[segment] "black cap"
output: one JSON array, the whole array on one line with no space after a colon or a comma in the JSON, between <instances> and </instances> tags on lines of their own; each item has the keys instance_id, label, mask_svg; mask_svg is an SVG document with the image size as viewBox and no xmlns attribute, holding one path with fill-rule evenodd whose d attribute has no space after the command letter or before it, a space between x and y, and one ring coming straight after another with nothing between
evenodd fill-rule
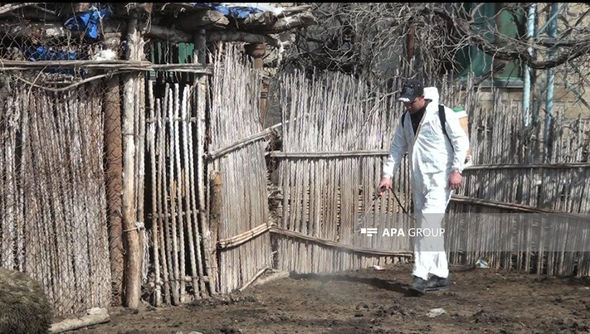
<instances>
[{"instance_id":1,"label":"black cap","mask_svg":"<svg viewBox=\"0 0 590 334\"><path fill-rule=\"evenodd\" d=\"M403 85L401 93L398 99L398 101L409 103L413 101L416 97L423 96L424 92L423 86L421 82L417 80L409 80Z\"/></svg>"}]
</instances>

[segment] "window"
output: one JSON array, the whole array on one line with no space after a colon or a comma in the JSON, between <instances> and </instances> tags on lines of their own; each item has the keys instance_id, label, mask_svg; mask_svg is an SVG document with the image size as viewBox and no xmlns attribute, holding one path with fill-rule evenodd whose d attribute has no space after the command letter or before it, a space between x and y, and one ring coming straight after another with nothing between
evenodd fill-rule
<instances>
[{"instance_id":1,"label":"window","mask_svg":"<svg viewBox=\"0 0 590 334\"><path fill-rule=\"evenodd\" d=\"M496 41L493 31L497 30L501 34L509 38L514 38L522 34L524 30L525 18L525 14L523 10L516 11L512 9L508 9L501 3L484 3L474 14L474 19L475 23L474 30L479 33L488 41L492 43L501 43L501 40ZM492 56L485 53L476 46L468 46L457 52L456 58L458 65L457 77L466 77L470 72L475 76L480 76L492 70L494 64L494 60ZM509 61L502 70L494 74L492 83L496 86L508 86L517 87L522 85L522 76L523 70L521 65L516 61ZM478 3L464 3L463 6L468 12L479 5Z\"/></svg>"}]
</instances>

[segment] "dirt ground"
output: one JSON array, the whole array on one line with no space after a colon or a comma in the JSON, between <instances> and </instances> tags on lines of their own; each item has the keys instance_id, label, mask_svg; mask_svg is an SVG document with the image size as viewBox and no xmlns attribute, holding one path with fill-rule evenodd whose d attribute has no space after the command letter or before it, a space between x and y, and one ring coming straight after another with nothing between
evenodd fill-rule
<instances>
[{"instance_id":1,"label":"dirt ground","mask_svg":"<svg viewBox=\"0 0 590 334\"><path fill-rule=\"evenodd\" d=\"M111 322L77 331L81 333L189 333L193 331L204 333L454 333L590 333L590 279L554 278L487 269L451 267L451 288L444 292L432 292L420 297L409 296L407 288L411 281L411 265L397 265L382 271L370 269L327 275L293 275L250 288L222 299L212 299L184 306L160 308L147 307L134 311L111 309ZM427 315L433 308L443 308L447 313L431 318Z\"/></svg>"}]
</instances>

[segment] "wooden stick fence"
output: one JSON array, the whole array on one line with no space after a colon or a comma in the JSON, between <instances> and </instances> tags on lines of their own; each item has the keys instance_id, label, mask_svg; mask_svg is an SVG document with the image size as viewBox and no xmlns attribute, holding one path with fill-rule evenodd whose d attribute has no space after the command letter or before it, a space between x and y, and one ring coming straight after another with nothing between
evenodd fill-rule
<instances>
[{"instance_id":1,"label":"wooden stick fence","mask_svg":"<svg viewBox=\"0 0 590 334\"><path fill-rule=\"evenodd\" d=\"M533 245L531 240L540 233L554 233L553 242L578 242L578 238L588 235L588 231L573 228L566 232L547 231L552 226L542 226L534 229L530 226L520 228L507 223L483 222L479 220L463 222L463 226L454 223L452 217L465 212L491 213L506 212L555 212L587 215L590 211L587 183L589 175L588 143L590 139L590 120L564 120L559 112L547 138L543 138L542 119L528 128L524 127L520 105L511 101L496 100L494 112L479 108L469 109L471 142L476 166L466 169L464 187L458 192L446 221L452 236L447 246L455 249L458 242L470 249L481 247L478 252L456 253L451 255L451 262L473 263L481 257L487 258L492 266L557 275L570 275L575 273L579 276L588 276L588 254L584 251L575 252L561 251L544 251L548 245ZM522 249L521 245L527 244L527 251L516 253L491 251L502 242L512 244L518 249ZM490 240L491 244L485 245L484 240ZM466 100L475 101L472 96Z\"/></svg>"},{"instance_id":2,"label":"wooden stick fence","mask_svg":"<svg viewBox=\"0 0 590 334\"><path fill-rule=\"evenodd\" d=\"M411 224L391 194L374 200L374 193L395 127L403 110L390 91L381 91L342 74L320 74L310 81L300 72L279 77L282 126L262 130L259 120L260 74L251 70L235 45L219 45L213 67L191 64L167 67L136 62L99 63L97 69L125 65L125 69L191 71L194 79L175 82L160 74L154 81L140 77L128 82L125 107L130 113L123 134L137 154L130 154L132 195L126 206L134 217L125 234L144 224L137 243L144 248L139 282L152 289L153 304L177 304L246 287L269 267L300 272L331 272L406 261L411 257L409 238L371 238L359 233L360 227L409 228ZM28 272L43 283L57 315L74 314L91 307L108 305L111 294L103 157L102 83L96 80L58 91L42 90L33 85L11 91L0 113L0 187L0 265ZM492 112L478 106L476 90L464 90L443 79L440 96L447 105L465 105L470 117L470 137L476 166L465 169L465 184L454 198L446 223L451 237L446 246L456 249L463 246L476 251L451 253L452 263L471 263L484 256L492 266L559 275L590 276L589 231L584 227L542 224L519 229L515 224L453 220L458 214L512 212L589 214L588 180L590 176L590 120L564 120L558 112L546 139L540 122L525 129L518 104L499 100ZM273 223L269 212L266 158L279 160L280 203ZM394 189L406 211L411 209L410 176L406 161L395 176ZM282 150L265 154L266 139L278 130L282 133ZM535 235L562 234L550 244L532 243ZM493 247L513 245L527 250L517 252L493 252ZM567 252L565 242L579 245L577 252ZM214 75L209 92L208 71Z\"/></svg>"},{"instance_id":3,"label":"wooden stick fence","mask_svg":"<svg viewBox=\"0 0 590 334\"><path fill-rule=\"evenodd\" d=\"M267 184L267 175L265 166L264 141L253 141L243 146L231 150L212 159L208 167L209 173L219 172L221 179L217 186L221 188L221 209L219 213L218 226L211 226L217 230L211 232L226 246L225 239L239 239L246 233L269 223ZM259 119L260 78L258 73L254 71L243 61L237 45L219 45L214 67L210 120L211 142L209 148L210 152L222 151L234 143L261 132L261 125ZM270 239L269 233L254 233L256 237L232 244L236 247L223 247L217 249L217 262L219 270L218 291L225 293L241 287L246 284L263 268L272 266Z\"/></svg>"},{"instance_id":4,"label":"wooden stick fence","mask_svg":"<svg viewBox=\"0 0 590 334\"><path fill-rule=\"evenodd\" d=\"M157 306L163 302L177 305L195 298L198 299L209 295L206 285L210 278L205 263L202 223L199 219L199 213L204 210L198 204L198 197L204 196L201 185L205 180L198 179L195 171L196 149L193 145L198 134L197 118L193 116L197 111L192 102L197 90L195 86L175 84L164 84L164 98L154 98L155 82L148 82L150 104L150 121L148 121L147 144L149 152L151 181L151 243L155 280L154 302Z\"/></svg>"},{"instance_id":5,"label":"wooden stick fence","mask_svg":"<svg viewBox=\"0 0 590 334\"><path fill-rule=\"evenodd\" d=\"M0 105L0 137L4 143L0 147L0 219L1 243L0 262L3 267L24 271L41 282L53 307L54 315L61 316L73 315L92 307L105 307L109 305L111 292L109 254L106 219L106 202L103 165L103 126L101 85L88 85L66 93L59 94L28 87L21 87L10 92L6 104Z\"/></svg>"},{"instance_id":6,"label":"wooden stick fence","mask_svg":"<svg viewBox=\"0 0 590 334\"><path fill-rule=\"evenodd\" d=\"M401 113L399 105L373 102L386 99L383 92L371 92L373 104L361 84L337 75L319 76L309 81L300 74L281 76L282 150L269 153L270 157L279 160L282 207L277 227L269 229L276 235L280 269L304 272L334 271L368 266L381 260L377 258L368 261L358 260L359 250L366 249L384 253L408 245L380 243L384 239L350 238L354 229L350 218L366 212L370 196L380 177L382 160L387 154L393 130ZM473 263L483 254L493 254L494 245L513 242L519 246L528 239L521 237L527 233L508 224L483 228L476 222L465 221L452 225L454 214L469 212L589 213L587 182L589 170L587 144L590 138L586 120L565 121L558 115L550 131L550 138L542 138L542 121L526 129L517 103L497 100L494 113L479 107L477 97L478 91L470 88L471 80L462 88L445 79L441 83L441 101L449 106L462 105L469 111L471 145L476 165L466 169L464 186L454 198L447 221L452 234L447 246L465 243L474 247L479 240L481 249L468 255L457 253L451 256L452 262ZM519 254L518 269L531 270L531 256L538 253L536 272L546 271L550 274L569 274L588 275L587 254L573 255L564 251L544 254L542 243L539 247ZM378 201L368 212L374 215L368 226L383 228L409 226L398 215L393 222L376 221L378 216L399 211L396 204L387 197ZM410 182L406 164L394 179L397 192L401 192L402 202L409 207L410 200L409 185L398 182ZM491 256L492 265L510 268L515 264L509 251ZM589 231L571 230L563 234L556 243L586 235ZM511 231L520 236L520 240L506 239ZM483 242L483 236L492 243Z\"/></svg>"},{"instance_id":7,"label":"wooden stick fence","mask_svg":"<svg viewBox=\"0 0 590 334\"><path fill-rule=\"evenodd\" d=\"M359 222L372 227L377 216L399 210L390 194L372 204L373 191L380 179L384 151L389 149L388 139L401 114L401 107L388 92L370 92L367 87L347 77L335 74L317 77L315 81L307 81L303 74L281 76L282 135L283 147L281 152L272 152L271 157L279 159L280 180L279 185L282 192L282 211L276 228L271 229L275 236L279 258L278 267L283 270L294 270L300 272L330 272L364 267L374 264L402 262L411 253L397 250L407 248L408 239L359 238ZM409 185L405 177L403 182L397 183L395 188L407 205ZM386 219L382 224L399 227L409 222L395 222ZM362 222L362 214L372 214L370 222ZM385 245L376 245L381 242L389 243L389 251L384 251ZM407 165L398 173L407 174Z\"/></svg>"},{"instance_id":8,"label":"wooden stick fence","mask_svg":"<svg viewBox=\"0 0 590 334\"><path fill-rule=\"evenodd\" d=\"M590 210L587 181L590 176L590 166L588 162L587 142L590 138L587 122L579 118L573 121L565 121L558 115L549 134L552 139L548 151L545 144L548 139L530 136L543 133L534 128L527 129L523 127L519 109L515 108L500 109L501 115L490 114L483 111L475 114L472 132L480 143L475 145L476 166L466 169L464 187L458 192L460 196L455 197L447 223L451 234L450 247L457 250L457 242L471 250L480 245L479 251L452 254L450 262L473 263L480 258L486 258L492 267L514 269L554 275L572 275L585 276L589 275L588 249L581 246L576 251L548 249L550 245L532 242L544 235L551 235L549 242L557 244L587 243L588 230L584 227L570 225L568 230L557 230L569 225L556 221L552 224L545 222L535 227L530 226L520 227L510 223L478 220L464 222L461 227L452 220L456 213L473 212L483 213L514 212L532 212L577 214L587 217ZM526 251L514 253L492 251L503 242L520 250L526 244ZM500 139L513 138L512 142Z\"/></svg>"}]
</instances>

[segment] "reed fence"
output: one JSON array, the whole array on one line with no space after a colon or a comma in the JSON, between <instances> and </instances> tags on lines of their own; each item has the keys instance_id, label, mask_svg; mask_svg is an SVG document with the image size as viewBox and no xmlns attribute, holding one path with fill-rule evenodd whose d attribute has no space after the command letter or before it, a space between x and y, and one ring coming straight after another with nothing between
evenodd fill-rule
<instances>
[{"instance_id":1,"label":"reed fence","mask_svg":"<svg viewBox=\"0 0 590 334\"><path fill-rule=\"evenodd\" d=\"M109 254L106 217L106 203L103 164L103 143L102 84L96 82L62 93L58 93L23 85L14 87L4 97L6 102L0 104L0 203L0 262L3 267L26 272L42 283L56 316L73 315L92 307L105 307L109 305L111 294Z\"/></svg>"}]
</instances>

